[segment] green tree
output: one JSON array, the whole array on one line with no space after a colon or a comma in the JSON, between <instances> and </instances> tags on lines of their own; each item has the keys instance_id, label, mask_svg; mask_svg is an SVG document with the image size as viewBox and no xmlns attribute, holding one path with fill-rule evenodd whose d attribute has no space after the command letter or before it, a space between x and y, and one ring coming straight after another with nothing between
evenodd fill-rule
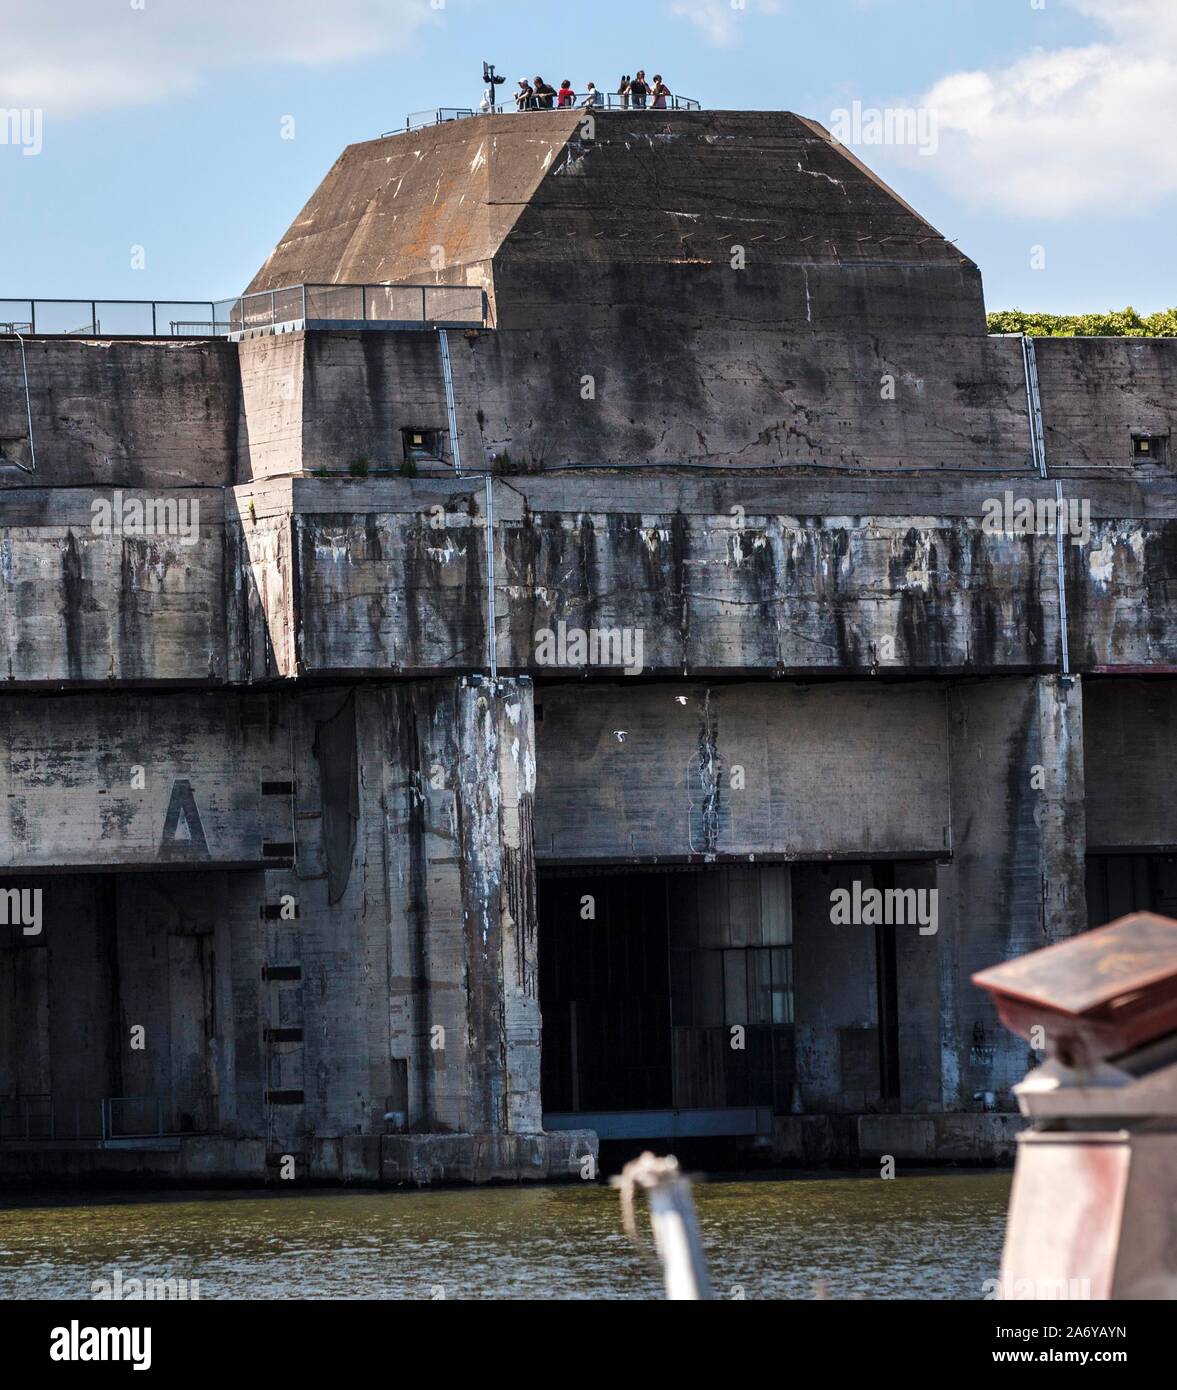
<instances>
[{"instance_id":1,"label":"green tree","mask_svg":"<svg viewBox=\"0 0 1177 1390\"><path fill-rule=\"evenodd\" d=\"M1030 336L1065 337L1076 336L1177 337L1177 307L1159 311L1144 317L1130 306L1120 310L1082 314L1053 314L1015 309L991 312L987 315L989 331L993 333L1023 333Z\"/></svg>"}]
</instances>

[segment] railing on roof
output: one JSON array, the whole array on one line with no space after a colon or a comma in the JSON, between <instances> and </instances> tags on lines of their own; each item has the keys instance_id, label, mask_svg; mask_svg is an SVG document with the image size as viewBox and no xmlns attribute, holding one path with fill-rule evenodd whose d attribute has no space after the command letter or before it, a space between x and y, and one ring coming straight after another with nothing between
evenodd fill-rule
<instances>
[{"instance_id":1,"label":"railing on roof","mask_svg":"<svg viewBox=\"0 0 1177 1390\"><path fill-rule=\"evenodd\" d=\"M0 336L22 334L29 336L74 335L93 337L201 337L224 336L229 333L228 310L235 300L205 301L0 298Z\"/></svg>"},{"instance_id":2,"label":"railing on roof","mask_svg":"<svg viewBox=\"0 0 1177 1390\"><path fill-rule=\"evenodd\" d=\"M627 110L651 112L668 109L681 110L701 110L701 102L685 96L669 95L666 108L655 108L649 104L640 109L619 94L598 92L593 107L585 105L584 94L578 94L574 107L556 107L554 97L552 107L530 107L526 110L537 112L576 109L586 113L592 110ZM486 112L473 108L438 108L407 114L403 127L381 133L381 138L482 114L495 115L515 114L517 109L509 96L506 102Z\"/></svg>"},{"instance_id":3,"label":"railing on roof","mask_svg":"<svg viewBox=\"0 0 1177 1390\"><path fill-rule=\"evenodd\" d=\"M381 139L388 135L419 129L432 125L473 116L478 113L472 108L437 108L430 110L410 113L406 116L404 126L395 130L382 133Z\"/></svg>"},{"instance_id":4,"label":"railing on roof","mask_svg":"<svg viewBox=\"0 0 1177 1390\"><path fill-rule=\"evenodd\" d=\"M59 299L0 299L0 336L171 337L239 337L305 328L333 328L484 327L487 321L487 300L481 287L415 284L310 284L289 286L218 301L147 301Z\"/></svg>"},{"instance_id":5,"label":"railing on roof","mask_svg":"<svg viewBox=\"0 0 1177 1390\"><path fill-rule=\"evenodd\" d=\"M229 309L230 336L237 337L262 332L290 331L301 328L428 327L482 327L487 323L486 297L482 288L457 285L391 284L312 284L291 286L243 295Z\"/></svg>"}]
</instances>

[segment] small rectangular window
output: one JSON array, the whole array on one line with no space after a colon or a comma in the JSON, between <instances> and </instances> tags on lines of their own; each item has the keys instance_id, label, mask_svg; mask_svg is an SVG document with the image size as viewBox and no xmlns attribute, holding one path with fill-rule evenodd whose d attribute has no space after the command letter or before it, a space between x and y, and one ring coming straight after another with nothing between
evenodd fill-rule
<instances>
[{"instance_id":1,"label":"small rectangular window","mask_svg":"<svg viewBox=\"0 0 1177 1390\"><path fill-rule=\"evenodd\" d=\"M1133 459L1139 461L1149 461L1161 464L1166 462L1167 456L1168 436L1141 431L1132 433L1131 438Z\"/></svg>"},{"instance_id":2,"label":"small rectangular window","mask_svg":"<svg viewBox=\"0 0 1177 1390\"><path fill-rule=\"evenodd\" d=\"M404 447L405 460L442 459L441 431L436 429L414 428L404 428L402 432Z\"/></svg>"}]
</instances>

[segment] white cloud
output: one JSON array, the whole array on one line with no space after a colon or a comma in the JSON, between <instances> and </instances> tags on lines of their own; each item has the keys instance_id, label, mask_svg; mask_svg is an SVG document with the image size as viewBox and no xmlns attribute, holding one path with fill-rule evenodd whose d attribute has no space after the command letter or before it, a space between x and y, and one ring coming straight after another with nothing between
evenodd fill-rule
<instances>
[{"instance_id":1,"label":"white cloud","mask_svg":"<svg viewBox=\"0 0 1177 1390\"><path fill-rule=\"evenodd\" d=\"M260 71L277 63L320 65L401 46L418 26L438 17L426 0L217 0L144 0L143 8L133 8L129 0L0 0L0 107L38 107L66 117L98 109L150 103L195 90L208 75L219 70Z\"/></svg>"},{"instance_id":2,"label":"white cloud","mask_svg":"<svg viewBox=\"0 0 1177 1390\"><path fill-rule=\"evenodd\" d=\"M920 101L936 113L940 148L934 159L915 161L933 168L962 198L1019 215L1066 216L1089 210L1144 210L1177 191L1177 143L1171 136L1177 121L1177 4L1172 0L1061 0L1107 30L1104 42L1050 51L1039 50L998 70L954 73L938 82Z\"/></svg>"},{"instance_id":3,"label":"white cloud","mask_svg":"<svg viewBox=\"0 0 1177 1390\"><path fill-rule=\"evenodd\" d=\"M676 18L685 19L694 25L708 42L725 47L738 43L742 36L741 24L752 13L779 13L782 7L781 0L727 0L674 0L669 9Z\"/></svg>"}]
</instances>

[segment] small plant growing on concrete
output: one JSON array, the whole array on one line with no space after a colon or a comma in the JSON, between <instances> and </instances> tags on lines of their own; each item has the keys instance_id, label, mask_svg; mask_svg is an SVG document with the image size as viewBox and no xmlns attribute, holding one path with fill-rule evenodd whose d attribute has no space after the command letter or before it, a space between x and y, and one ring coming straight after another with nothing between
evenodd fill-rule
<instances>
[{"instance_id":1,"label":"small plant growing on concrete","mask_svg":"<svg viewBox=\"0 0 1177 1390\"><path fill-rule=\"evenodd\" d=\"M363 478L369 476L370 460L366 454L360 454L353 460L349 466L349 474L353 477Z\"/></svg>"},{"instance_id":2,"label":"small plant growing on concrete","mask_svg":"<svg viewBox=\"0 0 1177 1390\"><path fill-rule=\"evenodd\" d=\"M405 477L414 478L418 476L416 461L411 458L407 458L400 464L399 471L400 475Z\"/></svg>"}]
</instances>

